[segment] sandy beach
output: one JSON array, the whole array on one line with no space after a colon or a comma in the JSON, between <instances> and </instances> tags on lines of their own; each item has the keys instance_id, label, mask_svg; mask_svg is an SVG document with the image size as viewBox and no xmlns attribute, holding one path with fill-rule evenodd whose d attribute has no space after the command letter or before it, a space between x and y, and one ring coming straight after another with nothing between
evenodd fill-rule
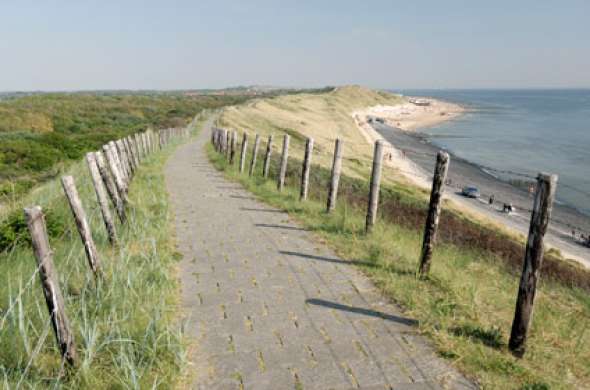
<instances>
[{"instance_id":1,"label":"sandy beach","mask_svg":"<svg viewBox=\"0 0 590 390\"><path fill-rule=\"evenodd\" d=\"M419 129L426 128L459 116L466 110L456 104L429 99L431 105L424 107L409 102L398 106L375 106L353 113L353 117L369 143L380 138L386 140L392 153L386 160L386 164L400 171L406 178L422 188L430 188L436 153L441 149L431 143L426 134L420 133ZM510 231L526 236L529 226L530 211L533 201L531 194L496 178L474 164L451 155L451 162L448 175L449 183L445 196L463 209L479 218L507 227ZM572 226L590 233L590 218L574 209L557 203L553 211L553 219L546 237L547 246L559 249L564 257L572 259L590 268L590 250L572 237ZM476 186L482 194L481 199L467 199L460 194L462 186ZM517 209L510 214L503 212L503 203L510 203ZM489 198L492 194L495 200L493 204L489 205Z\"/></svg>"}]
</instances>

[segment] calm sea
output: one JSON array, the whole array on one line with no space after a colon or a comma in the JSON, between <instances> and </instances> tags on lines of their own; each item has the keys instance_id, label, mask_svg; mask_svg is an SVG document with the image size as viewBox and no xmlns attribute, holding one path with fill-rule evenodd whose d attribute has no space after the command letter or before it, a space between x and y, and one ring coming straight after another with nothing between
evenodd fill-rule
<instances>
[{"instance_id":1,"label":"calm sea","mask_svg":"<svg viewBox=\"0 0 590 390\"><path fill-rule=\"evenodd\" d=\"M557 199L590 215L590 90L403 90L398 92L411 96L428 96L458 103L468 108L469 112L457 119L422 131L431 137L432 142L473 163L503 170L517 171L532 175L542 171L559 174Z\"/></svg>"}]
</instances>

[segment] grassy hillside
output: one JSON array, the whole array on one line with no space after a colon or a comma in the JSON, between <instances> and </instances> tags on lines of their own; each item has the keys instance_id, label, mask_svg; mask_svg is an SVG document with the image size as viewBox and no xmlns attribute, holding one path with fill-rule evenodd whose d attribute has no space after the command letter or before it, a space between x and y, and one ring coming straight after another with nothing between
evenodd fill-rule
<instances>
[{"instance_id":1,"label":"grassy hillside","mask_svg":"<svg viewBox=\"0 0 590 390\"><path fill-rule=\"evenodd\" d=\"M508 351L507 346L524 249L522 242L480 221L472 220L446 204L441 219L441 229L430 278L424 281L415 279L427 204L427 193L398 180L394 169L385 169L386 179L381 191L378 226L370 237L363 234L371 148L356 132L350 112L360 106L394 103L399 99L353 86L318 96L290 96L252 102L223 111L220 124L226 127L279 136L287 132L295 140L289 165L287 190L281 195L276 192L275 183L258 177L252 178L241 177L212 151L211 158L232 178L240 181L261 198L288 211L333 247L343 258L352 259L369 275L388 297L402 306L409 315L419 320L419 331L431 337L439 353L487 388L510 388L533 389L590 387L590 273L546 254L527 351L525 359L515 359ZM338 211L329 217L324 212L333 139L337 136L343 137L348 148L344 152L349 158L343 162L345 175L341 180ZM314 151L309 203L301 204L297 195L304 138L310 135L319 141L320 149ZM275 151L272 172L275 178L279 152Z\"/></svg>"},{"instance_id":2,"label":"grassy hillside","mask_svg":"<svg viewBox=\"0 0 590 390\"><path fill-rule=\"evenodd\" d=\"M330 92L317 94L301 94L281 96L269 99L258 99L223 111L219 124L224 127L259 133L266 138L270 133L279 134L286 133L291 135L291 145L292 155L302 158L306 137L314 137L314 162L329 166L334 146L334 139L338 137L344 140L344 156L350 163L343 166L344 172L357 177L368 174L368 162L372 157L372 148L358 130L351 115L353 111L375 105L394 105L402 103L403 99L395 95L354 86L338 88ZM281 144L278 139L276 145Z\"/></svg>"},{"instance_id":3,"label":"grassy hillside","mask_svg":"<svg viewBox=\"0 0 590 390\"><path fill-rule=\"evenodd\" d=\"M187 125L188 120L203 109L214 108L243 101L246 96L186 96L179 94L135 94L131 95L113 94L74 93L70 94L57 93L35 95L0 101L0 204L8 198L18 196L27 191L40 181L54 176L71 162L79 160L87 151L95 149L107 141L150 127L161 128Z\"/></svg>"}]
</instances>

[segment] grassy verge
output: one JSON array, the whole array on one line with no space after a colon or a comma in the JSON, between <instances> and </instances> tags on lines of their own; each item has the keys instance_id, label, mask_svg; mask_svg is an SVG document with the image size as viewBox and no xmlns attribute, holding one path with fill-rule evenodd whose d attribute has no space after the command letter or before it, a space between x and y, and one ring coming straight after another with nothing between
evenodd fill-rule
<instances>
[{"instance_id":1,"label":"grassy verge","mask_svg":"<svg viewBox=\"0 0 590 390\"><path fill-rule=\"evenodd\" d=\"M130 187L129 196L128 223L117 226L120 243L119 249L112 249L109 245L86 166L82 161L71 166L68 173L74 176L101 258L106 276L103 282L96 286L86 262L84 251L59 182L55 180L45 183L19 203L23 205L40 204L46 213L51 235L50 240L68 315L75 335L80 362L79 366L60 378L61 359L55 341L39 281L35 273L36 263L26 239L13 239L13 244L0 254L0 382L4 388L47 388L52 387L78 389L117 388L173 388L184 359L184 349L180 331L174 321L178 287L173 268L179 257L174 248L174 231L166 193L163 172L164 163L174 149L174 143L163 151L153 154L142 163ZM18 218L21 212L16 209L11 226L17 236L24 235L26 229Z\"/></svg>"},{"instance_id":2,"label":"grassy verge","mask_svg":"<svg viewBox=\"0 0 590 390\"><path fill-rule=\"evenodd\" d=\"M590 388L590 297L587 290L553 279L543 279L537 294L535 312L525 359L516 359L508 352L507 345L519 279L502 258L502 253L486 250L484 246L460 240L442 240L435 252L429 280L417 280L415 274L421 243L421 227L394 216L425 208L426 200L416 195L414 190L388 184L382 188L381 215L372 235L364 235L365 212L361 194L367 195L367 183L348 177L342 177L342 192L336 212L330 216L325 213L325 169L314 165L312 169L310 200L302 204L298 199L298 180L299 160L290 159L289 179L285 190L278 194L275 181L262 179L259 174L253 177L242 176L209 146L209 156L218 169L224 170L227 177L241 183L262 200L287 211L343 257L360 267L389 298L401 306L407 315L418 319L420 332L430 337L439 353L485 388L511 389ZM271 176L276 178L276 153Z\"/></svg>"}]
</instances>

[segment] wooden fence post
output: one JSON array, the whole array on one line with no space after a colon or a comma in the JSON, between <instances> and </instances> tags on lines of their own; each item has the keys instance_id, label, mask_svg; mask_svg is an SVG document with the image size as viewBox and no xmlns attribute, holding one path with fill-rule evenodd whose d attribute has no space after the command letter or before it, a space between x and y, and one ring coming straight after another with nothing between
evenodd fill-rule
<instances>
[{"instance_id":1,"label":"wooden fence post","mask_svg":"<svg viewBox=\"0 0 590 390\"><path fill-rule=\"evenodd\" d=\"M149 154L152 154L153 150L153 147L151 139L151 129L147 129L145 133L146 136L147 148L149 152Z\"/></svg>"},{"instance_id":2,"label":"wooden fence post","mask_svg":"<svg viewBox=\"0 0 590 390\"><path fill-rule=\"evenodd\" d=\"M132 174L129 162L126 153L125 149L121 140L119 139L114 143L118 152L118 157L121 164L122 170L124 171L126 183L126 186L128 186L132 178Z\"/></svg>"},{"instance_id":3,"label":"wooden fence post","mask_svg":"<svg viewBox=\"0 0 590 390\"><path fill-rule=\"evenodd\" d=\"M119 195L116 185L107 168L104 157L104 153L99 151L95 155L97 164L99 171L113 205L120 219L121 223L124 223L126 219L124 203Z\"/></svg>"},{"instance_id":4,"label":"wooden fence post","mask_svg":"<svg viewBox=\"0 0 590 390\"><path fill-rule=\"evenodd\" d=\"M63 176L61 180L63 188L69 203L79 234L84 246L89 265L94 274L95 277L99 277L101 272L101 266L100 261L96 247L92 237L90 227L77 190L72 176Z\"/></svg>"},{"instance_id":5,"label":"wooden fence post","mask_svg":"<svg viewBox=\"0 0 590 390\"><path fill-rule=\"evenodd\" d=\"M211 145L217 147L217 127L212 127L211 130Z\"/></svg>"},{"instance_id":6,"label":"wooden fence post","mask_svg":"<svg viewBox=\"0 0 590 390\"><path fill-rule=\"evenodd\" d=\"M91 152L86 154L86 161L88 166L100 209L108 236L111 245L116 245L117 241L116 230L110 210L108 206L107 194L97 165L95 153Z\"/></svg>"},{"instance_id":7,"label":"wooden fence post","mask_svg":"<svg viewBox=\"0 0 590 390\"><path fill-rule=\"evenodd\" d=\"M290 136L287 134L285 134L283 139L282 156L281 154L280 168L277 186L278 191L282 191L284 187L285 178L287 169L288 159L288 153Z\"/></svg>"},{"instance_id":8,"label":"wooden fence post","mask_svg":"<svg viewBox=\"0 0 590 390\"><path fill-rule=\"evenodd\" d=\"M444 190L444 185L448 169L450 159L448 153L442 151L438 151L432 186L428 212L424 230L423 242L418 271L418 276L423 277L429 274L434 246L436 239L440 215L442 207L442 198Z\"/></svg>"},{"instance_id":9,"label":"wooden fence post","mask_svg":"<svg viewBox=\"0 0 590 390\"><path fill-rule=\"evenodd\" d=\"M268 139L263 168L263 177L267 179L269 172L272 149L273 135L271 134Z\"/></svg>"},{"instance_id":10,"label":"wooden fence post","mask_svg":"<svg viewBox=\"0 0 590 390\"><path fill-rule=\"evenodd\" d=\"M142 160L144 160L147 156L147 152L144 139L143 134L142 132L136 134L141 151Z\"/></svg>"},{"instance_id":11,"label":"wooden fence post","mask_svg":"<svg viewBox=\"0 0 590 390\"><path fill-rule=\"evenodd\" d=\"M143 150L144 150L144 157L148 157L149 153L148 145L147 140L146 133L145 131L141 133L140 132L140 136Z\"/></svg>"},{"instance_id":12,"label":"wooden fence post","mask_svg":"<svg viewBox=\"0 0 590 390\"><path fill-rule=\"evenodd\" d=\"M127 190L127 185L128 181L125 169L120 158L117 148L116 144L113 140L108 143L111 151L111 155L119 173L120 178L123 185L122 188L126 194ZM108 155L107 160L108 162Z\"/></svg>"},{"instance_id":13,"label":"wooden fence post","mask_svg":"<svg viewBox=\"0 0 590 390\"><path fill-rule=\"evenodd\" d=\"M244 132L241 147L241 152L239 170L240 173L243 173L245 164L247 149L247 133Z\"/></svg>"},{"instance_id":14,"label":"wooden fence post","mask_svg":"<svg viewBox=\"0 0 590 390\"><path fill-rule=\"evenodd\" d=\"M40 279L56 340L60 350L62 357L70 366L74 366L77 362L77 355L74 338L66 312L62 293L59 284L58 278L53 263L53 254L49 244L45 222L41 207L35 206L30 208L25 208L24 212L29 232L31 236L33 249L38 266Z\"/></svg>"},{"instance_id":15,"label":"wooden fence post","mask_svg":"<svg viewBox=\"0 0 590 390\"><path fill-rule=\"evenodd\" d=\"M135 133L133 139L134 137L135 144L138 151L138 155L140 163L143 161L143 149L141 144L140 139L139 133Z\"/></svg>"},{"instance_id":16,"label":"wooden fence post","mask_svg":"<svg viewBox=\"0 0 590 390\"><path fill-rule=\"evenodd\" d=\"M222 153L222 129L217 129L216 141L217 147L217 151L218 153Z\"/></svg>"},{"instance_id":17,"label":"wooden fence post","mask_svg":"<svg viewBox=\"0 0 590 390\"><path fill-rule=\"evenodd\" d=\"M103 152L109 166L111 173L116 185L119 196L123 201L125 205L127 202L126 191L124 182L114 154L115 154L114 150L110 144L104 144L103 147Z\"/></svg>"},{"instance_id":18,"label":"wooden fence post","mask_svg":"<svg viewBox=\"0 0 590 390\"><path fill-rule=\"evenodd\" d=\"M133 135L132 135L128 138L130 139L130 143L132 147L136 162L137 167L139 167L141 163L141 159L140 152L138 148L137 140L135 136Z\"/></svg>"},{"instance_id":19,"label":"wooden fence post","mask_svg":"<svg viewBox=\"0 0 590 390\"><path fill-rule=\"evenodd\" d=\"M137 166L134 153L133 154L133 150L131 147L128 136L127 138L126 136L123 140L124 145L131 164L130 163L132 170L134 176L136 171L137 170Z\"/></svg>"},{"instance_id":20,"label":"wooden fence post","mask_svg":"<svg viewBox=\"0 0 590 390\"><path fill-rule=\"evenodd\" d=\"M235 160L236 148L237 140L238 134L237 136L237 131L233 130L231 135L230 152L230 165L233 165Z\"/></svg>"},{"instance_id":21,"label":"wooden fence post","mask_svg":"<svg viewBox=\"0 0 590 390\"><path fill-rule=\"evenodd\" d=\"M336 139L333 160L330 183L329 184L329 189L327 203L327 212L330 213L335 209L341 171L342 159L342 139Z\"/></svg>"},{"instance_id":22,"label":"wooden fence post","mask_svg":"<svg viewBox=\"0 0 590 390\"><path fill-rule=\"evenodd\" d=\"M383 150L383 140L376 140L374 147L374 152L372 170L370 182L370 189L368 201L366 220L365 233L370 233L375 223L377 214L380 190L380 186L382 170Z\"/></svg>"},{"instance_id":23,"label":"wooden fence post","mask_svg":"<svg viewBox=\"0 0 590 390\"><path fill-rule=\"evenodd\" d=\"M226 154L227 144L226 146L227 138L227 130L225 129L221 129L220 134L220 145L221 145L220 149L220 153L225 155Z\"/></svg>"},{"instance_id":24,"label":"wooden fence post","mask_svg":"<svg viewBox=\"0 0 590 390\"><path fill-rule=\"evenodd\" d=\"M132 140L130 136L126 136L128 137L125 137L125 143L128 150L128 152L131 157L134 173L137 171L139 165L139 161L137 157L137 155L134 149Z\"/></svg>"},{"instance_id":25,"label":"wooden fence post","mask_svg":"<svg viewBox=\"0 0 590 390\"><path fill-rule=\"evenodd\" d=\"M258 150L260 142L260 138L259 134L255 134L255 141L253 147L253 151L249 172L249 176L252 176L254 172L256 164Z\"/></svg>"},{"instance_id":26,"label":"wooden fence post","mask_svg":"<svg viewBox=\"0 0 590 390\"><path fill-rule=\"evenodd\" d=\"M227 158L228 162L231 157L230 143L231 141L231 132L229 129L225 131L225 150L226 160Z\"/></svg>"},{"instance_id":27,"label":"wooden fence post","mask_svg":"<svg viewBox=\"0 0 590 390\"><path fill-rule=\"evenodd\" d=\"M528 329L533 315L533 308L536 289L544 254L544 237L549 223L554 200L557 181L557 175L539 173L537 180L537 186L527 242L522 274L520 281L515 311L509 343L509 349L516 357L521 357L525 354Z\"/></svg>"},{"instance_id":28,"label":"wooden fence post","mask_svg":"<svg viewBox=\"0 0 590 390\"><path fill-rule=\"evenodd\" d=\"M307 138L304 157L302 168L301 182L300 193L300 200L303 201L307 199L308 194L309 178L311 163L311 158L313 150L313 145L314 141L313 138Z\"/></svg>"}]
</instances>

